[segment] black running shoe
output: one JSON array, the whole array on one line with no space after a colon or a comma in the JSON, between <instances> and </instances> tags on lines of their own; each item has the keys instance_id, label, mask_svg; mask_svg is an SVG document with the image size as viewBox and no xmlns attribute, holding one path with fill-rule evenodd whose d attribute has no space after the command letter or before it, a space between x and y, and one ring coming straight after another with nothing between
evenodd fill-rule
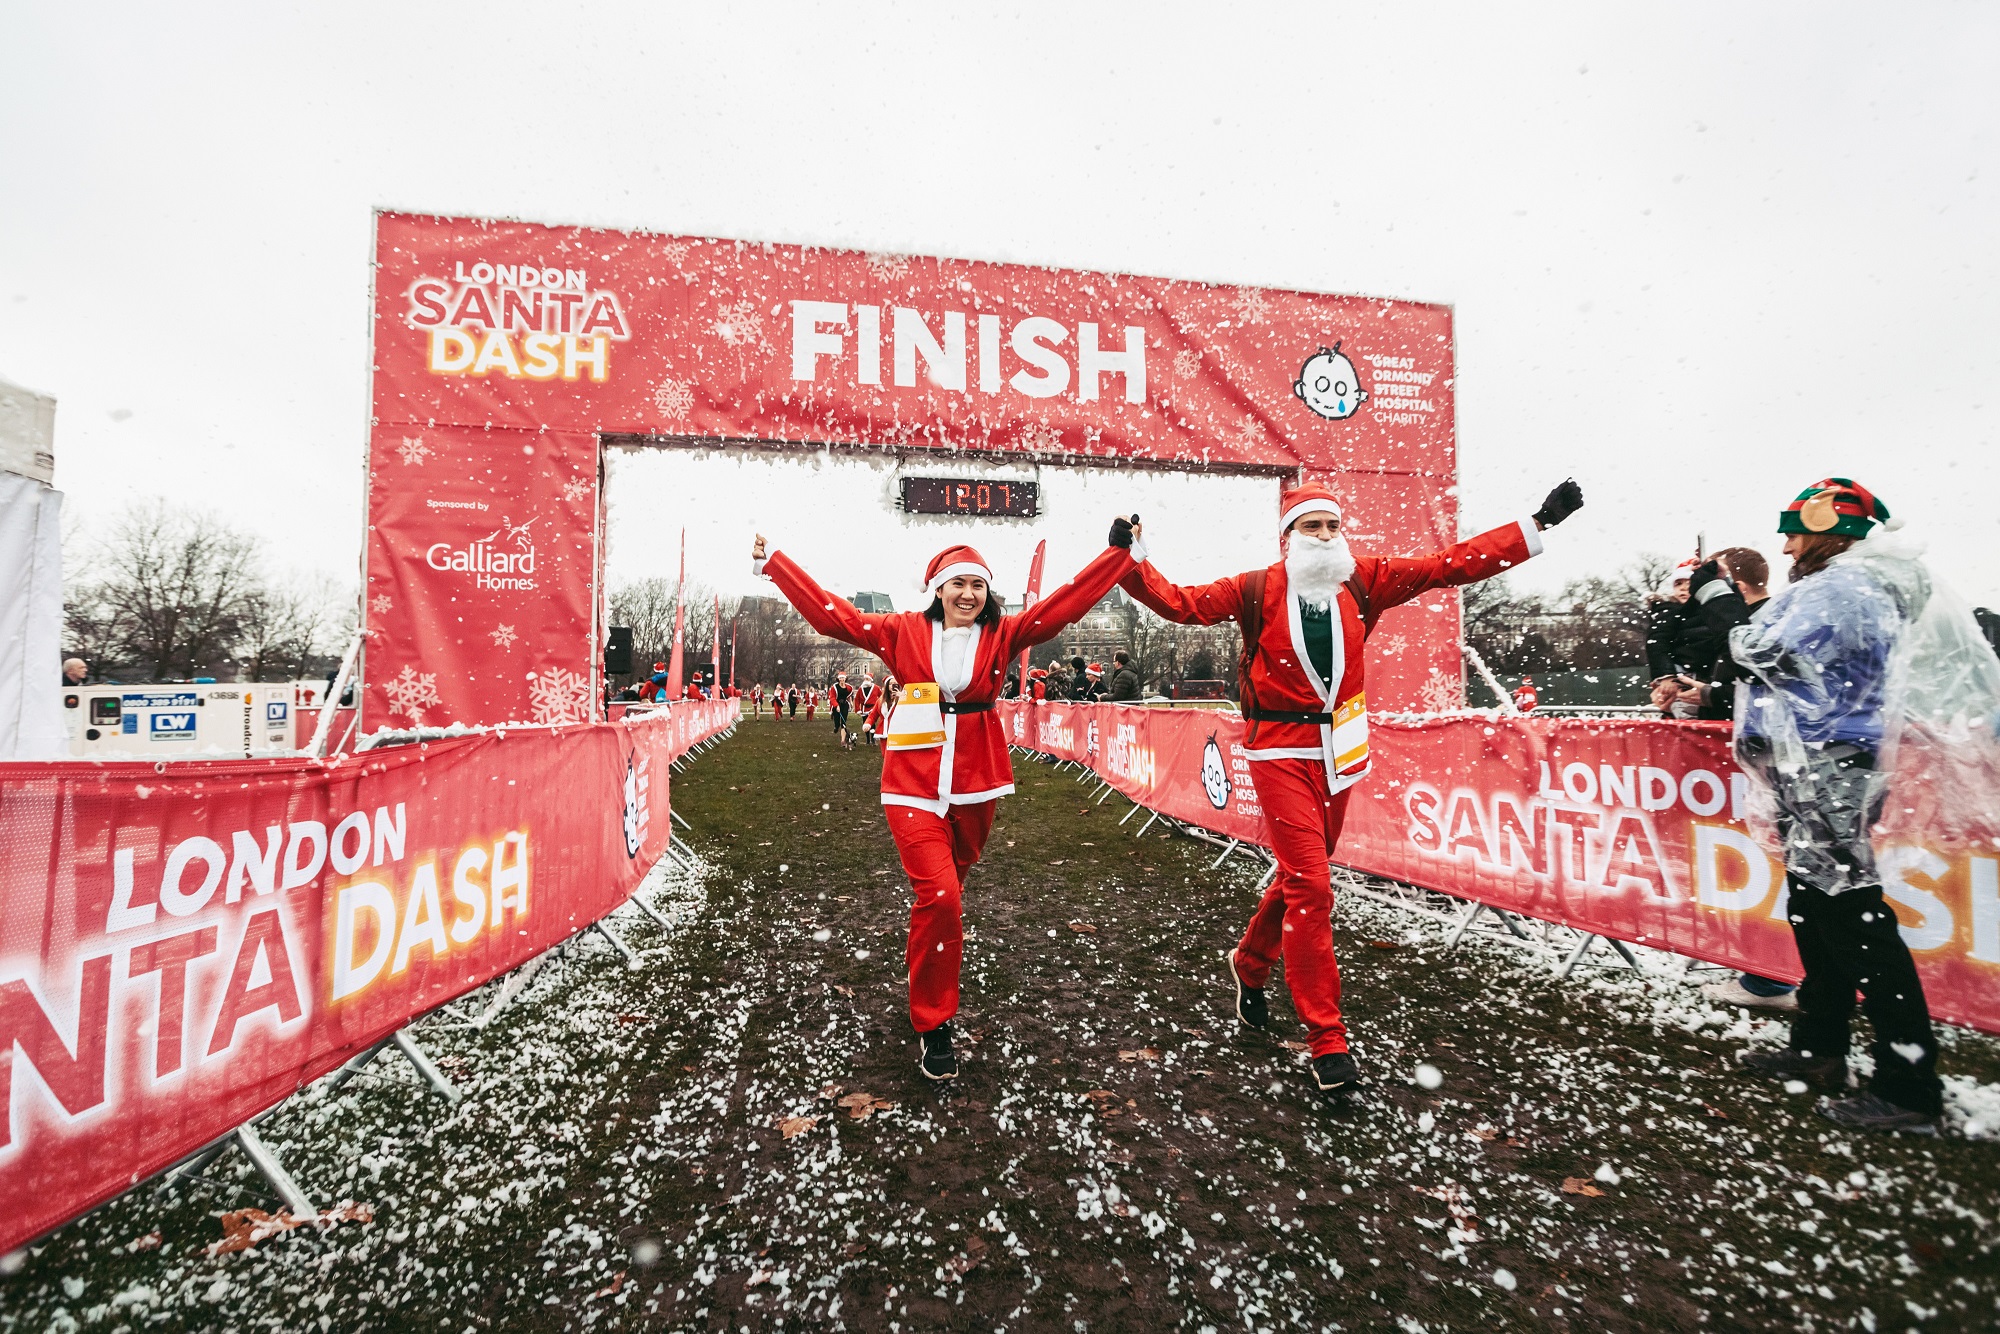
<instances>
[{"instance_id":1,"label":"black running shoe","mask_svg":"<svg viewBox=\"0 0 2000 1334\"><path fill-rule=\"evenodd\" d=\"M1774 1051L1747 1051L1741 1058L1742 1064L1751 1071L1778 1080L1799 1080L1827 1091L1845 1091L1848 1071L1844 1055L1820 1058L1809 1056L1792 1047L1788 1046Z\"/></svg>"},{"instance_id":2,"label":"black running shoe","mask_svg":"<svg viewBox=\"0 0 2000 1334\"><path fill-rule=\"evenodd\" d=\"M1236 1012L1240 1021L1246 1026L1262 1030L1267 1028L1269 1017L1264 988L1251 987L1244 983L1236 972L1234 951L1229 958L1230 978L1236 989Z\"/></svg>"},{"instance_id":3,"label":"black running shoe","mask_svg":"<svg viewBox=\"0 0 2000 1334\"><path fill-rule=\"evenodd\" d=\"M1823 1100L1816 1109L1821 1116L1845 1128L1875 1131L1889 1131L1930 1135L1938 1134L1938 1118L1897 1105L1871 1092L1863 1092L1851 1098Z\"/></svg>"},{"instance_id":4,"label":"black running shoe","mask_svg":"<svg viewBox=\"0 0 2000 1334\"><path fill-rule=\"evenodd\" d=\"M955 1079L959 1073L958 1061L952 1046L951 1024L947 1022L934 1029L919 1035L922 1049L919 1064L922 1074L928 1079L939 1082Z\"/></svg>"},{"instance_id":5,"label":"black running shoe","mask_svg":"<svg viewBox=\"0 0 2000 1334\"><path fill-rule=\"evenodd\" d=\"M1314 1058L1312 1065L1314 1081L1319 1091L1329 1093L1350 1091L1358 1087L1358 1066L1349 1052L1325 1054Z\"/></svg>"}]
</instances>

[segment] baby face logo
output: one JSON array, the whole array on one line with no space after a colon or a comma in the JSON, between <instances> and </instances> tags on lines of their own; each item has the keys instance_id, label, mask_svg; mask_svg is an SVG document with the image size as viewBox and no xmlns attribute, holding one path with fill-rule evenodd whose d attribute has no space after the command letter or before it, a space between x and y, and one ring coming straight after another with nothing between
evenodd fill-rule
<instances>
[{"instance_id":1,"label":"baby face logo","mask_svg":"<svg viewBox=\"0 0 2000 1334\"><path fill-rule=\"evenodd\" d=\"M1296 395L1318 416L1331 420L1350 418L1368 398L1368 392L1361 386L1357 369L1349 358L1341 353L1341 344L1337 342L1331 349L1323 347L1305 362L1293 387Z\"/></svg>"},{"instance_id":2,"label":"baby face logo","mask_svg":"<svg viewBox=\"0 0 2000 1334\"><path fill-rule=\"evenodd\" d=\"M1204 747L1202 762L1202 781L1205 792L1213 807L1218 810L1225 809L1231 787L1229 775L1215 735L1211 734Z\"/></svg>"}]
</instances>

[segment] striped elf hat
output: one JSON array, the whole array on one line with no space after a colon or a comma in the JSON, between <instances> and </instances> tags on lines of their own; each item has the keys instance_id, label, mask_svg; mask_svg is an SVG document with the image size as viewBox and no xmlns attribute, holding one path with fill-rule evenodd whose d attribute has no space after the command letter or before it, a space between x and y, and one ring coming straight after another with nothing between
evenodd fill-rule
<instances>
[{"instance_id":1,"label":"striped elf hat","mask_svg":"<svg viewBox=\"0 0 2000 1334\"><path fill-rule=\"evenodd\" d=\"M1822 535L1828 534L1861 538L1866 536L1873 524L1890 520L1889 509L1866 488L1848 478L1832 477L1820 481L1802 491L1780 515L1778 531L1785 534Z\"/></svg>"}]
</instances>

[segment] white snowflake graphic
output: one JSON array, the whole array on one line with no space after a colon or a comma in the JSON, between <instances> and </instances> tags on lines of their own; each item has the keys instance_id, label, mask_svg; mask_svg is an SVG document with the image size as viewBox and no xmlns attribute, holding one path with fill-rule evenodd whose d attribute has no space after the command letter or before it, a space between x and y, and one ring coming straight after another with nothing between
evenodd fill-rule
<instances>
[{"instance_id":1,"label":"white snowflake graphic","mask_svg":"<svg viewBox=\"0 0 2000 1334\"><path fill-rule=\"evenodd\" d=\"M570 503L577 503L584 499L590 492L591 486L587 479L579 477L571 479L564 484L563 492L565 500Z\"/></svg>"},{"instance_id":2,"label":"white snowflake graphic","mask_svg":"<svg viewBox=\"0 0 2000 1334\"><path fill-rule=\"evenodd\" d=\"M420 437L402 437L398 451L404 466L422 466L433 451Z\"/></svg>"},{"instance_id":3,"label":"white snowflake graphic","mask_svg":"<svg viewBox=\"0 0 2000 1334\"><path fill-rule=\"evenodd\" d=\"M693 394L691 385L684 381L668 378L660 381L656 387L653 396L655 407L664 418L671 421L684 421L693 407Z\"/></svg>"},{"instance_id":4,"label":"white snowflake graphic","mask_svg":"<svg viewBox=\"0 0 2000 1334\"><path fill-rule=\"evenodd\" d=\"M679 266L684 262L689 252L689 246L682 242L666 242L659 247L659 254L669 263Z\"/></svg>"},{"instance_id":5,"label":"white snowflake graphic","mask_svg":"<svg viewBox=\"0 0 2000 1334\"><path fill-rule=\"evenodd\" d=\"M1234 443L1240 447L1256 447L1266 443L1267 435L1264 423L1253 414L1244 416L1238 428Z\"/></svg>"},{"instance_id":6,"label":"white snowflake graphic","mask_svg":"<svg viewBox=\"0 0 2000 1334\"><path fill-rule=\"evenodd\" d=\"M1231 304L1239 322L1246 325L1261 325L1268 320L1268 301L1265 291L1255 288L1238 289L1232 298Z\"/></svg>"},{"instance_id":7,"label":"white snowflake graphic","mask_svg":"<svg viewBox=\"0 0 2000 1334\"><path fill-rule=\"evenodd\" d=\"M902 254L881 252L866 254L864 261L866 266L875 277L883 279L901 278L907 275L911 265L910 257Z\"/></svg>"},{"instance_id":8,"label":"white snowflake graphic","mask_svg":"<svg viewBox=\"0 0 2000 1334\"><path fill-rule=\"evenodd\" d=\"M1375 642L1383 653L1390 656L1400 656L1408 646L1408 640L1406 636L1398 631L1385 635L1376 637Z\"/></svg>"},{"instance_id":9,"label":"white snowflake graphic","mask_svg":"<svg viewBox=\"0 0 2000 1334\"><path fill-rule=\"evenodd\" d=\"M1063 446L1060 432L1046 423L1036 422L1027 424L1021 431L1020 442L1023 449L1039 453L1059 453Z\"/></svg>"},{"instance_id":10,"label":"white snowflake graphic","mask_svg":"<svg viewBox=\"0 0 2000 1334\"><path fill-rule=\"evenodd\" d=\"M715 333L725 343L733 347L756 346L764 350L769 350L763 326L763 313L756 303L745 299L722 308L713 325Z\"/></svg>"},{"instance_id":11,"label":"white snowflake graphic","mask_svg":"<svg viewBox=\"0 0 2000 1334\"><path fill-rule=\"evenodd\" d=\"M1442 670L1434 667L1419 694L1424 713L1446 713L1460 710L1464 707L1462 683L1446 676Z\"/></svg>"},{"instance_id":12,"label":"white snowflake graphic","mask_svg":"<svg viewBox=\"0 0 2000 1334\"><path fill-rule=\"evenodd\" d=\"M377 594L370 599L369 605L372 611L377 614L386 614L393 606L392 600L387 594Z\"/></svg>"},{"instance_id":13,"label":"white snowflake graphic","mask_svg":"<svg viewBox=\"0 0 2000 1334\"><path fill-rule=\"evenodd\" d=\"M510 649L520 637L512 625L500 624L493 630L489 632L489 636L496 648L504 651Z\"/></svg>"},{"instance_id":14,"label":"white snowflake graphic","mask_svg":"<svg viewBox=\"0 0 2000 1334\"><path fill-rule=\"evenodd\" d=\"M531 721L537 724L551 725L589 721L591 712L591 691L587 676L559 667L528 673L530 695Z\"/></svg>"},{"instance_id":15,"label":"white snowflake graphic","mask_svg":"<svg viewBox=\"0 0 2000 1334\"><path fill-rule=\"evenodd\" d=\"M441 698L436 690L436 673L418 673L407 663L398 675L386 682L383 688L389 700L390 713L408 716L416 726L423 726L423 710L441 705Z\"/></svg>"},{"instance_id":16,"label":"white snowflake graphic","mask_svg":"<svg viewBox=\"0 0 2000 1334\"><path fill-rule=\"evenodd\" d=\"M1173 372L1176 379L1190 379L1196 377L1201 370L1202 360L1200 353L1194 349L1186 348L1176 353L1173 360Z\"/></svg>"}]
</instances>

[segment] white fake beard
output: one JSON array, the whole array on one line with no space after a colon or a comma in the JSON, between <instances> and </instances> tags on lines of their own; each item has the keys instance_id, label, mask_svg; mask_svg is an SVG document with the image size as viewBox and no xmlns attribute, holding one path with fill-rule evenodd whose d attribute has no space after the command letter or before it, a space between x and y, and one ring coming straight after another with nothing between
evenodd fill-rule
<instances>
[{"instance_id":1,"label":"white fake beard","mask_svg":"<svg viewBox=\"0 0 2000 1334\"><path fill-rule=\"evenodd\" d=\"M1289 588L1292 593L1317 606L1330 606L1341 586L1355 571L1355 560L1347 539L1338 535L1328 540L1304 537L1295 533L1288 536L1285 561Z\"/></svg>"}]
</instances>

